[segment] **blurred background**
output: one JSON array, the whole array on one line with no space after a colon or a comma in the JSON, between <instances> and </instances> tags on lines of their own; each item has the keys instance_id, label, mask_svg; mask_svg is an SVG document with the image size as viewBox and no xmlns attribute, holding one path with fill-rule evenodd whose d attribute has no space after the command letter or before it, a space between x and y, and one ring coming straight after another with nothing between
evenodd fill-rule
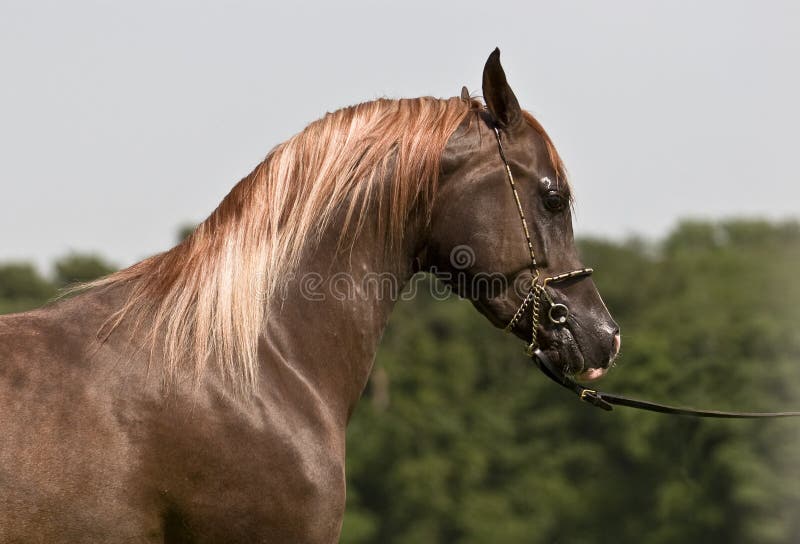
<instances>
[{"instance_id":1,"label":"blurred background","mask_svg":"<svg viewBox=\"0 0 800 544\"><path fill-rule=\"evenodd\" d=\"M0 198L0 313L20 311L43 304L66 284L93 278L170 247L213 210L225 193L275 145L330 109L382 96L456 95L462 85L479 94L482 63L496 45L522 105L536 114L551 134L567 164L577 193L576 228L584 261L596 269L595 281L623 331L623 356L600 387L665 402L723 409L782 410L800 407L800 164L796 159L800 121L800 4L788 2L436 2L299 2L276 5L252 2L64 2L0 1ZM588 408L545 380L525 359L519 343L495 330L464 300L435 301L422 295L398 304L385 336L370 383L348 429L348 506L341 542L352 543L800 542L800 422L692 421L619 409L610 414Z\"/></svg>"}]
</instances>

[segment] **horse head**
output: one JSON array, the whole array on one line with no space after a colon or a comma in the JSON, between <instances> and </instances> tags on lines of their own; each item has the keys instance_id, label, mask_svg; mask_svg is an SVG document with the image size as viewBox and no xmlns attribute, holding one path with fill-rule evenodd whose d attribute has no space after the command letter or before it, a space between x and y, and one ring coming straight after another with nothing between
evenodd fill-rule
<instances>
[{"instance_id":1,"label":"horse head","mask_svg":"<svg viewBox=\"0 0 800 544\"><path fill-rule=\"evenodd\" d=\"M486 107L478 105L474 115L467 116L449 140L442 156L442 174L432 211L428 237L421 261L497 326L507 328L534 348L540 348L567 373L589 380L601 377L617 356L620 346L619 328L609 313L589 275L591 270L583 268L576 249L572 227L572 194L561 159L543 128L530 114L522 110L507 80L499 59L499 51L495 50L489 57L483 72L483 93ZM462 99L469 100L468 93L462 93Z\"/></svg>"}]
</instances>

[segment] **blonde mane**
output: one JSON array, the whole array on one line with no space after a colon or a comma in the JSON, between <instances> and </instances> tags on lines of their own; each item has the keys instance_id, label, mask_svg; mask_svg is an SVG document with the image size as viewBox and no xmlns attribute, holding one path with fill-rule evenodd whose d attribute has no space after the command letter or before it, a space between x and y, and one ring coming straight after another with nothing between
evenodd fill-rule
<instances>
[{"instance_id":1,"label":"blonde mane","mask_svg":"<svg viewBox=\"0 0 800 544\"><path fill-rule=\"evenodd\" d=\"M153 350L162 351L168 381L174 380L188 366L198 384L209 364L214 364L234 390L245 393L254 390L257 380L257 338L283 280L295 270L305 245L316 242L337 213L344 213L343 232L361 229L370 202L389 202L388 209L382 214L380 227L391 247L402 242L405 222L415 204L429 210L436 189L441 156L448 139L477 102L454 98L443 100L428 97L396 100L379 99L329 113L271 151L260 165L232 189L215 211L187 239L174 248L85 286L90 288L125 284L130 287L128 298L109 324L112 331L125 319L139 327L146 323Z\"/></svg>"},{"instance_id":2,"label":"blonde mane","mask_svg":"<svg viewBox=\"0 0 800 544\"><path fill-rule=\"evenodd\" d=\"M236 185L217 208L185 241L167 252L156 255L83 287L128 286L127 300L110 320L106 335L126 320L136 329L146 326L151 352L164 359L165 383L173 383L188 370L197 386L209 365L215 367L234 392L246 394L255 390L258 367L257 354L258 336L285 279L296 270L304 248L317 242L336 214L343 214L342 233L359 231L370 203L388 202L387 210L379 212L379 228L391 248L401 243L406 222L414 206L429 212L437 187L441 156L450 137L468 113L484 108L478 101L459 98L442 99L424 98L394 100L382 99L351 106L326 115L274 149L255 170ZM528 114L525 118L543 135L554 165L561 171L561 161L540 125Z\"/></svg>"}]
</instances>

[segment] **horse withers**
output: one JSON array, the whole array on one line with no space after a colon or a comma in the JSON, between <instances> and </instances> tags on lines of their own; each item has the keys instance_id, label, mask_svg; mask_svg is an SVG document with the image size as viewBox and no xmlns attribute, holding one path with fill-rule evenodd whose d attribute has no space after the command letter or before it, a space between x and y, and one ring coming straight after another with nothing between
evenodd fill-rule
<instances>
[{"instance_id":1,"label":"horse withers","mask_svg":"<svg viewBox=\"0 0 800 544\"><path fill-rule=\"evenodd\" d=\"M547 353L563 372L588 379L602 376L619 350L618 329L578 259L571 229L571 192L560 157L541 125L519 106L494 51L482 74L485 105L468 96L371 101L330 113L274 149L253 172L241 181L193 234L176 247L85 286L43 309L0 318L0 542L280 542L329 543L338 540L345 503L345 427L369 376L380 336L401 288L417 270L433 271L493 322Z\"/></svg>"}]
</instances>

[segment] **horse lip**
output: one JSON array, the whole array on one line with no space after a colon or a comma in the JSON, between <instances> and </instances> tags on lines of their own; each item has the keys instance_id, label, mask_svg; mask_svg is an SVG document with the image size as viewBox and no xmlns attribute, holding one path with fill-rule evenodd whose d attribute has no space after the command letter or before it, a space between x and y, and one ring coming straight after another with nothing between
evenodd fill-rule
<instances>
[{"instance_id":1,"label":"horse lip","mask_svg":"<svg viewBox=\"0 0 800 544\"><path fill-rule=\"evenodd\" d=\"M579 381L585 382L589 382L597 380L603 377L608 372L608 368L589 368L576 375L575 378Z\"/></svg>"},{"instance_id":2,"label":"horse lip","mask_svg":"<svg viewBox=\"0 0 800 544\"><path fill-rule=\"evenodd\" d=\"M540 324L537 334L538 338L542 340L541 347L565 375L582 376L590 376L589 380L596 379L605 374L605 369L599 377L591 373L597 369L587 369L585 357L581 348L571 329L570 319L565 325L554 329L548 330ZM488 301L478 298L470 300L478 311L488 318L490 322L499 328L505 328L509 318L501 318ZM529 344L533 339L528 316L519 321L508 331ZM565 349L572 353L566 356L562 353Z\"/></svg>"},{"instance_id":3,"label":"horse lip","mask_svg":"<svg viewBox=\"0 0 800 544\"><path fill-rule=\"evenodd\" d=\"M543 348L565 376L566 375L576 375L584 372L586 363L583 353L574 336L568 327L564 327L552 336L548 335L543 335L544 343Z\"/></svg>"}]
</instances>

